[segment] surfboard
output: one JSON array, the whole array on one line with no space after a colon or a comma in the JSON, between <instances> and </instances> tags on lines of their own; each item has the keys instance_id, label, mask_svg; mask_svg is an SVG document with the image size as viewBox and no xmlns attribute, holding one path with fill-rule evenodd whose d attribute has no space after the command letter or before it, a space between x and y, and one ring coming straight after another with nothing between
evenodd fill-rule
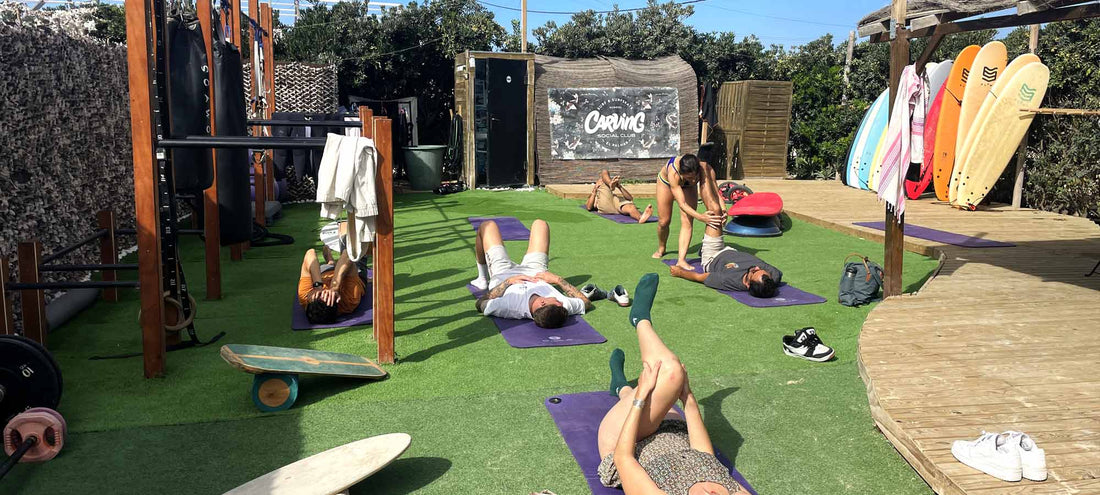
<instances>
[{"instance_id":1,"label":"surfboard","mask_svg":"<svg viewBox=\"0 0 1100 495\"><path fill-rule=\"evenodd\" d=\"M1029 53L1018 56L1006 67L989 92L986 96L975 118L975 122L982 119L984 113L989 111L997 97L990 95L1002 95L1004 89L1014 75L1020 70L1027 65L1036 62L1040 62L1040 58L1035 55ZM961 143L961 151L956 155L959 160L968 154L970 148L973 144L973 133L970 133L965 142ZM966 174L966 169L960 169L955 172L961 174ZM950 198L954 201L956 198Z\"/></svg>"},{"instance_id":2,"label":"surfboard","mask_svg":"<svg viewBox=\"0 0 1100 495\"><path fill-rule=\"evenodd\" d=\"M1033 62L1021 68L1003 88L1000 94L991 93L992 100L988 111L983 113L982 120L975 122L974 142L960 164L964 172L961 176L958 192L958 206L973 210L990 191L1011 159L1034 118L1035 113L1019 111L1023 109L1038 107L1045 96L1050 76L1049 68L1040 62Z\"/></svg>"},{"instance_id":3,"label":"surfboard","mask_svg":"<svg viewBox=\"0 0 1100 495\"><path fill-rule=\"evenodd\" d=\"M1005 45L997 40L984 45L978 53L972 65L970 75L964 92L959 115L959 122L955 148L956 160L962 155L962 147L965 143L974 120L986 96L1007 64L1007 51ZM949 200L955 202L958 183L961 171L955 166L948 189Z\"/></svg>"},{"instance_id":4,"label":"surfboard","mask_svg":"<svg viewBox=\"0 0 1100 495\"><path fill-rule=\"evenodd\" d=\"M958 119L965 87L973 61L981 48L976 45L970 45L963 49L956 58L942 91L944 95L941 105L938 121L936 125L933 164L932 166L933 182L937 198L942 201L949 201L949 183L955 160L955 147L957 139Z\"/></svg>"},{"instance_id":5,"label":"surfboard","mask_svg":"<svg viewBox=\"0 0 1100 495\"><path fill-rule=\"evenodd\" d=\"M869 188L868 183L872 160L877 147L878 141L888 121L888 114L884 108L887 102L889 89L882 92L869 109L866 118L867 126L862 129L861 135L857 140L857 150L849 181L849 185L865 190Z\"/></svg>"},{"instance_id":6,"label":"surfboard","mask_svg":"<svg viewBox=\"0 0 1100 495\"><path fill-rule=\"evenodd\" d=\"M953 59L948 59L935 65L931 64L925 69L926 79L930 92L927 101L932 102L937 98L939 93L942 89L944 84L949 76L954 64Z\"/></svg>"},{"instance_id":7,"label":"surfboard","mask_svg":"<svg viewBox=\"0 0 1100 495\"><path fill-rule=\"evenodd\" d=\"M843 175L843 180L844 184L854 188L859 188L858 181L858 169L863 146L865 145L867 138L866 130L874 107L874 102L866 111L854 136Z\"/></svg>"},{"instance_id":8,"label":"surfboard","mask_svg":"<svg viewBox=\"0 0 1100 495\"><path fill-rule=\"evenodd\" d=\"M917 199L924 193L931 181L932 175L932 166L934 159L935 136L941 108L946 91L942 91L941 87L928 110L925 123L925 128L923 154L923 158L917 180L905 179L905 189L908 199Z\"/></svg>"},{"instance_id":9,"label":"surfboard","mask_svg":"<svg viewBox=\"0 0 1100 495\"><path fill-rule=\"evenodd\" d=\"M874 156L871 165L871 169L869 173L868 188L873 191L878 191L879 175L881 167L882 156L885 151L885 145L887 132L887 128L883 128L881 133L878 137ZM884 113L888 113L886 110Z\"/></svg>"}]
</instances>

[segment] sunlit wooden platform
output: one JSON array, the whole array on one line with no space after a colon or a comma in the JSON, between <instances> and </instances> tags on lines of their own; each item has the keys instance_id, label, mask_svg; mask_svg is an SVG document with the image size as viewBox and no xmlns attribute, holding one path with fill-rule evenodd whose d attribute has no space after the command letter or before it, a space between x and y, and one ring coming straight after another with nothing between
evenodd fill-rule
<instances>
[{"instance_id":1,"label":"sunlit wooden platform","mask_svg":"<svg viewBox=\"0 0 1100 495\"><path fill-rule=\"evenodd\" d=\"M1085 277L1100 258L1100 227L1087 219L1005 206L967 213L927 199L907 203L906 223L972 236L1014 243L1015 247L971 249L906 237L907 250L943 258L939 273L917 293L885 300L870 312L859 338L859 368L867 388L872 417L881 431L938 494L993 494L1100 493L1100 308L1100 273ZM835 181L746 180L752 190L779 192L789 215L836 230L882 241L883 232L851 225L855 222L884 220L884 209L873 193L848 188ZM983 431L999 432L1010 429L1028 432L1046 452L1050 478L1045 482L1003 482L960 464L949 452L952 440L975 438ZM560 196L575 197L577 185L547 188ZM653 183L629 186L639 196L652 195ZM592 186L580 185L580 197L585 197ZM870 254L881 262L882 252Z\"/></svg>"}]
</instances>

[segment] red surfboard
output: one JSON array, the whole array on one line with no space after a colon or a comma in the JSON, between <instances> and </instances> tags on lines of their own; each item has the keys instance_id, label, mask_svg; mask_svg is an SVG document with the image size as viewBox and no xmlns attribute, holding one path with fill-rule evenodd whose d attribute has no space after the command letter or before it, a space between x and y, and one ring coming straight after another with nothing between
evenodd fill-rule
<instances>
[{"instance_id":1,"label":"red surfboard","mask_svg":"<svg viewBox=\"0 0 1100 495\"><path fill-rule=\"evenodd\" d=\"M938 126L940 111L945 93L945 87L941 87L929 109L924 128L924 155L918 181L905 180L905 188L908 199L917 199L926 191L932 180L933 174L932 164L935 153L935 144L936 130Z\"/></svg>"},{"instance_id":2,"label":"red surfboard","mask_svg":"<svg viewBox=\"0 0 1100 495\"><path fill-rule=\"evenodd\" d=\"M732 216L750 215L757 216L772 216L777 215L783 210L783 202L781 198L777 193L767 192L759 192L746 196L738 201L727 210L727 215Z\"/></svg>"}]
</instances>

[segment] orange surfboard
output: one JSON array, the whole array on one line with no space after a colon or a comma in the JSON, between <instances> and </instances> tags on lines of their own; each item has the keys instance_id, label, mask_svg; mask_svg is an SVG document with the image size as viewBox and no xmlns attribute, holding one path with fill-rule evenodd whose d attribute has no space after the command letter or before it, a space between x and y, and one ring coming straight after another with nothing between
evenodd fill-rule
<instances>
[{"instance_id":1,"label":"orange surfboard","mask_svg":"<svg viewBox=\"0 0 1100 495\"><path fill-rule=\"evenodd\" d=\"M969 71L980 48L978 45L970 45L963 49L957 57L943 89L944 95L939 111L939 119L937 123L933 167L933 183L937 198L942 201L949 201L949 187L955 160L955 153L959 116L961 109L963 95L969 75Z\"/></svg>"}]
</instances>

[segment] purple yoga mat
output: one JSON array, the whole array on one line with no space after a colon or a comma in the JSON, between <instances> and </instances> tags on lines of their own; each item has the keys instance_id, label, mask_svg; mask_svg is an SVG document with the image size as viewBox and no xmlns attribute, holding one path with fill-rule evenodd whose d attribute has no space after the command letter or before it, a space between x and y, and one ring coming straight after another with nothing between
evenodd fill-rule
<instances>
[{"instance_id":1,"label":"purple yoga mat","mask_svg":"<svg viewBox=\"0 0 1100 495\"><path fill-rule=\"evenodd\" d=\"M492 220L496 222L503 240L507 241L518 240L528 240L530 235L530 230L525 226L515 217L468 217L468 221L476 233L481 223L488 220Z\"/></svg>"},{"instance_id":2,"label":"purple yoga mat","mask_svg":"<svg viewBox=\"0 0 1100 495\"><path fill-rule=\"evenodd\" d=\"M633 224L637 226L638 222L629 216L617 214L606 214L593 210L587 210L584 205L578 205L583 209L604 218L620 224ZM649 223L657 222L659 216L654 212L646 222Z\"/></svg>"},{"instance_id":3,"label":"purple yoga mat","mask_svg":"<svg viewBox=\"0 0 1100 495\"><path fill-rule=\"evenodd\" d=\"M604 391L562 395L547 399L544 403L583 472L593 495L622 495L623 489L606 487L601 484L597 470L601 460L597 443L599 424L605 415L618 400ZM750 492L756 495L755 491L743 476L733 467L731 462L716 448L716 456L730 471L731 476Z\"/></svg>"},{"instance_id":4,"label":"purple yoga mat","mask_svg":"<svg viewBox=\"0 0 1100 495\"><path fill-rule=\"evenodd\" d=\"M368 282L359 305L353 313L339 316L333 324L312 324L308 319L304 309L299 303L296 293L292 305L292 330L310 330L367 325L373 323L373 289L372 284ZM368 269L368 279L372 272Z\"/></svg>"},{"instance_id":5,"label":"purple yoga mat","mask_svg":"<svg viewBox=\"0 0 1100 495\"><path fill-rule=\"evenodd\" d=\"M746 291L730 291L718 290L718 292L727 295L741 303L751 307L761 308L766 307L776 307L815 304L827 302L826 298L804 291L786 283L781 283L775 296L771 298L757 298L751 295ZM688 259L687 261L694 267L696 272L702 273L701 259ZM661 261L670 267L677 262L673 259L666 259Z\"/></svg>"},{"instance_id":6,"label":"purple yoga mat","mask_svg":"<svg viewBox=\"0 0 1100 495\"><path fill-rule=\"evenodd\" d=\"M533 320L526 319L520 320L494 317L490 317L510 346L517 348L550 347L605 343L607 339L600 334L581 317L571 314L561 328L549 329L538 327ZM471 285L467 284L467 289L478 299L484 292Z\"/></svg>"},{"instance_id":7,"label":"purple yoga mat","mask_svg":"<svg viewBox=\"0 0 1100 495\"><path fill-rule=\"evenodd\" d=\"M967 236L906 223L904 230L906 236L918 238L941 243L971 248L1014 247L1016 244ZM885 231L885 222L856 222L854 225Z\"/></svg>"}]
</instances>

